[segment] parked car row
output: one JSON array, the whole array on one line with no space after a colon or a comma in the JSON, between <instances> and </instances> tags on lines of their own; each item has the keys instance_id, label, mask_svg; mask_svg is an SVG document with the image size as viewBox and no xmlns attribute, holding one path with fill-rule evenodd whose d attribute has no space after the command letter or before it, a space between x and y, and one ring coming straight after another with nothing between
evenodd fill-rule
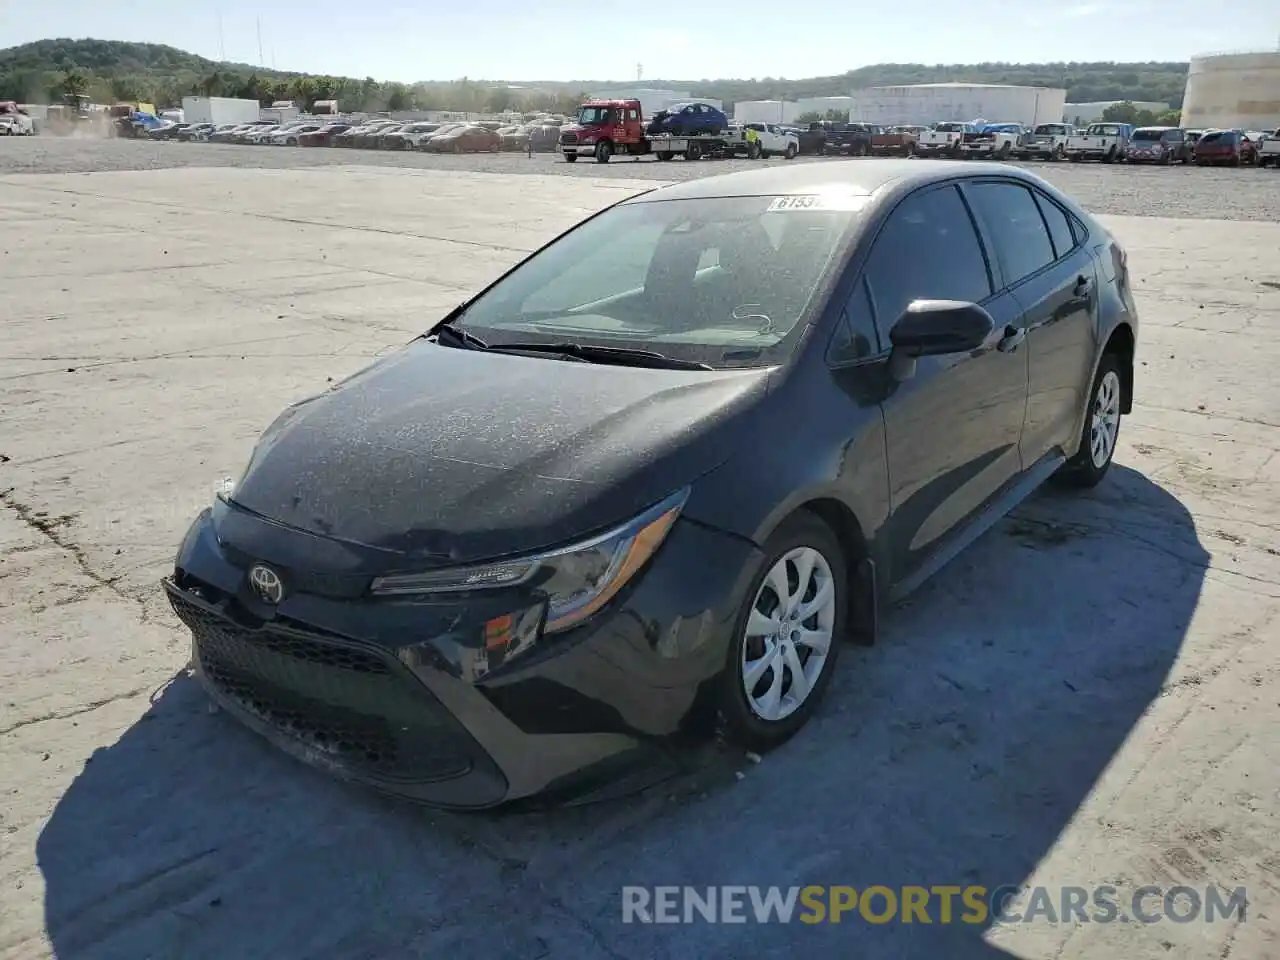
<instances>
[{"instance_id":1,"label":"parked car row","mask_svg":"<svg viewBox=\"0 0 1280 960\"><path fill-rule=\"evenodd\" d=\"M800 153L859 156L885 155L1010 160L1085 161L1168 164L1280 166L1280 129L1271 133L1237 130L1198 130L1164 126L1139 127L1126 123L1100 122L1079 128L1067 123L1044 123L1031 127L1020 123L942 122L928 126L893 126L825 121L812 123L808 131L799 131Z\"/></svg>"},{"instance_id":2,"label":"parked car row","mask_svg":"<svg viewBox=\"0 0 1280 960\"><path fill-rule=\"evenodd\" d=\"M559 118L550 118L527 124L504 124L498 121L437 122L419 121L404 122L387 119L370 120L363 123L308 117L283 123L261 120L239 124L177 124L160 131L156 139L260 145L309 147L325 146L369 149L412 150L450 153L516 151L548 152L556 149L559 136Z\"/></svg>"}]
</instances>

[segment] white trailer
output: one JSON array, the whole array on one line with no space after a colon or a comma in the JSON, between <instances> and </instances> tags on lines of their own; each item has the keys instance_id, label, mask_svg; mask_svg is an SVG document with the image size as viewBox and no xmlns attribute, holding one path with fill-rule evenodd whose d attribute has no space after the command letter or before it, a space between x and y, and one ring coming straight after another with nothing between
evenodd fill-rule
<instances>
[{"instance_id":1,"label":"white trailer","mask_svg":"<svg viewBox=\"0 0 1280 960\"><path fill-rule=\"evenodd\" d=\"M220 97L184 97L182 106L185 122L192 123L237 124L254 122L260 119L260 106L257 100Z\"/></svg>"}]
</instances>

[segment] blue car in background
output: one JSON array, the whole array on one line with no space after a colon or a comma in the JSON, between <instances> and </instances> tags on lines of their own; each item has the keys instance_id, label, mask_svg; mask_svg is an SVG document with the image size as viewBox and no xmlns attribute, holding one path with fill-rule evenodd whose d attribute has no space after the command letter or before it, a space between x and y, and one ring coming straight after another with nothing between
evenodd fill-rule
<instances>
[{"instance_id":1,"label":"blue car in background","mask_svg":"<svg viewBox=\"0 0 1280 960\"><path fill-rule=\"evenodd\" d=\"M704 134L714 135L723 133L729 126L728 118L723 111L707 103L696 101L673 104L669 109L656 112L645 131L650 135L666 134L684 136Z\"/></svg>"}]
</instances>

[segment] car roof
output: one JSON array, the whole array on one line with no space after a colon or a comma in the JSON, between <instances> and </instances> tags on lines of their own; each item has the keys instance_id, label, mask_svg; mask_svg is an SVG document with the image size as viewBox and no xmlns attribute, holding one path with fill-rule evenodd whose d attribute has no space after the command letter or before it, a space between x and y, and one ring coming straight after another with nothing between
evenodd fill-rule
<instances>
[{"instance_id":1,"label":"car roof","mask_svg":"<svg viewBox=\"0 0 1280 960\"><path fill-rule=\"evenodd\" d=\"M905 189L966 175L975 177L993 172L990 166L975 167L971 173L959 164L943 160L864 158L825 163L799 163L713 176L682 182L644 193L626 202L632 203L704 198L801 195L835 189L858 195L869 196L890 183L901 183ZM1017 167L999 169L999 175L1036 182Z\"/></svg>"}]
</instances>

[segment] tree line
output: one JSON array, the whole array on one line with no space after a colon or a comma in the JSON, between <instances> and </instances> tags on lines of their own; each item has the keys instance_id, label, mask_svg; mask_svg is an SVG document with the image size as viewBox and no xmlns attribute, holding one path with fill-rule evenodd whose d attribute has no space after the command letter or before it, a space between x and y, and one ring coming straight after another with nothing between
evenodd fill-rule
<instances>
[{"instance_id":1,"label":"tree line","mask_svg":"<svg viewBox=\"0 0 1280 960\"><path fill-rule=\"evenodd\" d=\"M0 98L31 102L56 100L74 89L96 102L144 101L175 107L187 95L243 97L266 104L276 100L294 100L308 107L317 100L338 99L343 109L364 111L446 109L497 112L511 107L570 112L588 90L621 86L601 81L541 82L517 85L465 78L449 82L402 83L271 70L250 64L220 63L165 45L95 40L51 39L0 51ZM777 78L681 80L645 80L643 86L687 91L693 96L719 99L730 105L736 101L842 95L861 87L937 82L1003 83L1066 88L1068 103L1107 100L1160 101L1180 108L1188 65L1180 62L1118 63L1065 62L1045 64L986 63L958 65L880 64L832 76L792 80Z\"/></svg>"}]
</instances>

